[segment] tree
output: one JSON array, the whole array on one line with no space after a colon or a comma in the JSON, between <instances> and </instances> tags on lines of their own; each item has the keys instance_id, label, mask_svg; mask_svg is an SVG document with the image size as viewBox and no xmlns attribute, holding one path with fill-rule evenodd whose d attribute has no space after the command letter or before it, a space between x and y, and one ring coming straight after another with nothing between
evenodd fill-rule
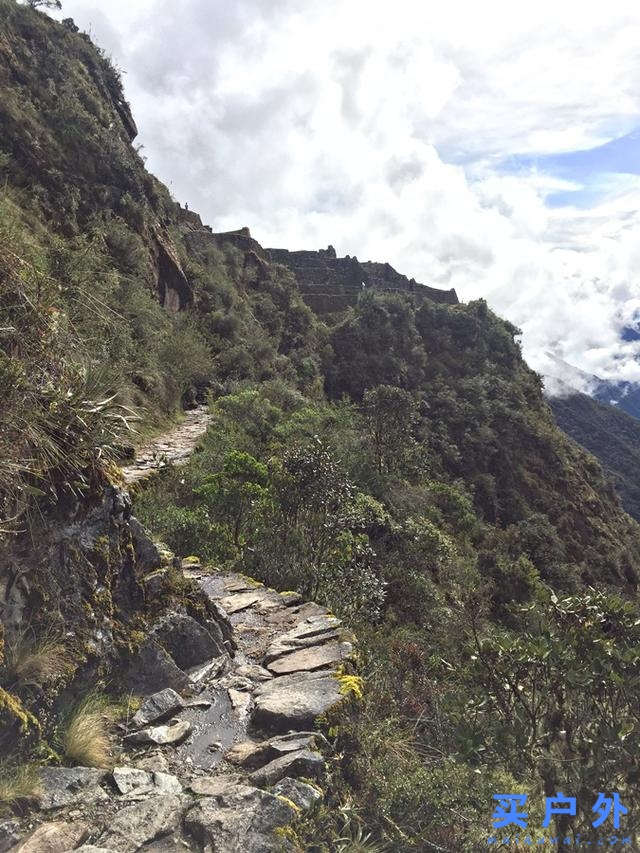
<instances>
[{"instance_id":1,"label":"tree","mask_svg":"<svg viewBox=\"0 0 640 853\"><path fill-rule=\"evenodd\" d=\"M239 549L244 543L243 533L258 505L266 500L268 495L266 466L247 453L233 450L225 458L222 471L211 476L204 485L196 490L196 494L205 498L208 504L216 513L218 517L226 521L231 526L234 545Z\"/></svg>"},{"instance_id":2,"label":"tree","mask_svg":"<svg viewBox=\"0 0 640 853\"><path fill-rule=\"evenodd\" d=\"M414 447L415 443L412 433L417 420L416 404L411 394L403 389L389 385L380 385L364 393L363 408L378 472L391 472L398 469L407 458L409 450Z\"/></svg>"}]
</instances>

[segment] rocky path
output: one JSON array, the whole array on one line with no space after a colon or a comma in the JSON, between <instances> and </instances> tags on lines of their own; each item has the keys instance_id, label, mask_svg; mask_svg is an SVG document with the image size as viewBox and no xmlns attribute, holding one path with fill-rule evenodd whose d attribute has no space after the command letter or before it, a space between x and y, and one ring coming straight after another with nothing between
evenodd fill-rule
<instances>
[{"instance_id":1,"label":"rocky path","mask_svg":"<svg viewBox=\"0 0 640 853\"><path fill-rule=\"evenodd\" d=\"M183 421L171 431L155 438L137 450L135 460L122 468L125 484L131 485L147 477L155 471L169 464L185 464L192 453L200 438L206 431L210 418L208 406L200 406L192 410L186 412Z\"/></svg>"},{"instance_id":2,"label":"rocky path","mask_svg":"<svg viewBox=\"0 0 640 853\"><path fill-rule=\"evenodd\" d=\"M265 853L298 849L285 829L304 810L310 809L322 799L326 768L320 749L322 739L314 730L314 719L344 700L344 680L340 677L342 663L351 655L352 645L339 621L318 604L303 602L297 594L275 592L244 576L207 570L192 559L183 562L183 575L200 585L216 618L203 625L182 612L172 611L155 623L138 655L136 671L149 692L122 736L122 745L114 770L51 767L41 770L40 823L23 841L24 823L4 827L4 847L0 830L0 851L11 850L22 853L62 853L73 850L95 853L102 851L171 853L188 850L210 853Z\"/></svg>"}]
</instances>

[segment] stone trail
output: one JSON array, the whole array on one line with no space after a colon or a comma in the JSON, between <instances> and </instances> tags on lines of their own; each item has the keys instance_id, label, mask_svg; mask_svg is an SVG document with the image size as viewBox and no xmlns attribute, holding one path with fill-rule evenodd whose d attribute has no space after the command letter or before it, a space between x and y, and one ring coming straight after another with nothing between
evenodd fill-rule
<instances>
[{"instance_id":1,"label":"stone trail","mask_svg":"<svg viewBox=\"0 0 640 853\"><path fill-rule=\"evenodd\" d=\"M193 452L199 440L206 431L210 418L208 406L200 406L184 413L184 421L172 430L151 440L136 451L136 456L134 461L122 467L122 471L125 483L129 485L136 483L169 464L180 465L185 464Z\"/></svg>"},{"instance_id":2,"label":"stone trail","mask_svg":"<svg viewBox=\"0 0 640 853\"><path fill-rule=\"evenodd\" d=\"M215 853L266 853L297 849L282 831L302 812L321 802L327 766L318 748L323 739L314 729L315 718L341 702L339 667L352 653L352 643L339 621L318 604L304 602L296 593L281 594L239 574L223 574L201 566L191 558L183 562L183 575L199 584L219 618L208 636L204 626L182 613L166 614L149 634L147 651L141 650L140 665L151 666L155 693L145 698L123 737L123 747L113 771L84 768L43 768L41 775L40 816L44 821L25 836L25 825L10 821L0 825L0 853L66 853L70 850L173 853L186 850Z\"/></svg>"}]
</instances>

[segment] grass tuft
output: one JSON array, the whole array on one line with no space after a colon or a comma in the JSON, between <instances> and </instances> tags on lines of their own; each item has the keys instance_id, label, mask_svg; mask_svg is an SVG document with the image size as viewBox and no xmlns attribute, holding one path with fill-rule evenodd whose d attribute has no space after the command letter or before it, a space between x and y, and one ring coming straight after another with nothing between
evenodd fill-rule
<instances>
[{"instance_id":1,"label":"grass tuft","mask_svg":"<svg viewBox=\"0 0 640 853\"><path fill-rule=\"evenodd\" d=\"M62 750L65 760L76 765L101 768L111 766L111 745L109 737L109 726L117 714L113 705L107 697L98 693L90 693L73 708L64 725L61 740Z\"/></svg>"},{"instance_id":2,"label":"grass tuft","mask_svg":"<svg viewBox=\"0 0 640 853\"><path fill-rule=\"evenodd\" d=\"M30 638L25 632L19 636L12 643L8 643L5 649L5 661L10 679L23 682L28 681L42 684L64 678L72 674L74 667L70 654L58 637L47 635L39 639Z\"/></svg>"},{"instance_id":3,"label":"grass tuft","mask_svg":"<svg viewBox=\"0 0 640 853\"><path fill-rule=\"evenodd\" d=\"M40 790L40 784L36 764L25 764L19 765L5 761L0 763L0 806L15 806L25 801L36 797Z\"/></svg>"}]
</instances>

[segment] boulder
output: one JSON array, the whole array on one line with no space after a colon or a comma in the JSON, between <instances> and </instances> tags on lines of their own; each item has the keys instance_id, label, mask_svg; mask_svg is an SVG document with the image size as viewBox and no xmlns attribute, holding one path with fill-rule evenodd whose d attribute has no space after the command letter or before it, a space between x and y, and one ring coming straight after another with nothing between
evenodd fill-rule
<instances>
[{"instance_id":1,"label":"boulder","mask_svg":"<svg viewBox=\"0 0 640 853\"><path fill-rule=\"evenodd\" d=\"M318 646L313 646L290 653L271 661L268 665L269 670L277 675L281 675L298 671L310 671L337 664L351 655L353 649L351 643L334 641Z\"/></svg>"},{"instance_id":2,"label":"boulder","mask_svg":"<svg viewBox=\"0 0 640 853\"><path fill-rule=\"evenodd\" d=\"M153 693L169 687L177 691L184 690L189 687L189 678L176 664L174 660L160 644L149 637L142 645L130 664L129 669L125 677L126 684L139 694Z\"/></svg>"},{"instance_id":3,"label":"boulder","mask_svg":"<svg viewBox=\"0 0 640 853\"><path fill-rule=\"evenodd\" d=\"M259 726L278 731L287 731L291 729L305 729L311 727L315 719L341 701L338 679L331 674L322 671L281 676L258 687L255 693L255 705L253 713L253 721Z\"/></svg>"},{"instance_id":4,"label":"boulder","mask_svg":"<svg viewBox=\"0 0 640 853\"><path fill-rule=\"evenodd\" d=\"M178 793L182 793L182 785L176 776L162 772L155 772L153 775L153 781L155 787L159 793L170 793L174 794Z\"/></svg>"},{"instance_id":5,"label":"boulder","mask_svg":"<svg viewBox=\"0 0 640 853\"><path fill-rule=\"evenodd\" d=\"M266 664L284 655L309 646L316 646L332 640L340 640L340 620L325 613L310 617L299 623L296 627L277 637L268 648L265 658Z\"/></svg>"},{"instance_id":6,"label":"boulder","mask_svg":"<svg viewBox=\"0 0 640 853\"><path fill-rule=\"evenodd\" d=\"M190 722L183 720L176 720L170 724L153 727L148 727L132 733L127 736L123 739L128 742L139 743L151 743L161 745L176 744L183 740L190 732L192 727Z\"/></svg>"},{"instance_id":7,"label":"boulder","mask_svg":"<svg viewBox=\"0 0 640 853\"><path fill-rule=\"evenodd\" d=\"M323 758L319 753L305 749L288 753L277 758L252 773L249 780L257 785L272 785L288 776L295 777L301 776L309 778L322 779L326 773L326 765Z\"/></svg>"},{"instance_id":8,"label":"boulder","mask_svg":"<svg viewBox=\"0 0 640 853\"><path fill-rule=\"evenodd\" d=\"M237 764L245 768L253 769L260 767L277 758L288 753L311 747L315 741L314 734L288 734L260 742L250 741L244 741L234 745L225 755L225 759L231 763Z\"/></svg>"},{"instance_id":9,"label":"boulder","mask_svg":"<svg viewBox=\"0 0 640 853\"><path fill-rule=\"evenodd\" d=\"M108 827L98 840L99 846L122 853L134 853L143 845L173 833L180 825L183 811L189 803L179 796L169 794L160 796L155 796L122 809L110 819Z\"/></svg>"},{"instance_id":10,"label":"boulder","mask_svg":"<svg viewBox=\"0 0 640 853\"><path fill-rule=\"evenodd\" d=\"M295 818L297 812L291 805L269 793L246 785L239 785L217 796L204 798L189 810L185 818L185 829L204 847L209 844L213 850L228 853L276 853L282 850L282 841L274 832L277 828L285 826Z\"/></svg>"},{"instance_id":11,"label":"boulder","mask_svg":"<svg viewBox=\"0 0 640 853\"><path fill-rule=\"evenodd\" d=\"M291 801L302 810L309 810L323 799L323 793L311 785L289 777L285 777L278 782L271 790L275 795L284 797Z\"/></svg>"},{"instance_id":12,"label":"boulder","mask_svg":"<svg viewBox=\"0 0 640 853\"><path fill-rule=\"evenodd\" d=\"M48 822L41 825L26 839L14 848L15 853L63 853L67 850L76 848L88 835L88 829L86 825L80 822Z\"/></svg>"},{"instance_id":13,"label":"boulder","mask_svg":"<svg viewBox=\"0 0 640 853\"><path fill-rule=\"evenodd\" d=\"M115 768L112 775L116 786L120 793L126 795L133 791L148 790L152 789L154 783L152 774L144 770L124 766Z\"/></svg>"},{"instance_id":14,"label":"boulder","mask_svg":"<svg viewBox=\"0 0 640 853\"><path fill-rule=\"evenodd\" d=\"M44 767L39 771L40 785L39 805L41 809L48 810L55 809L78 803L94 803L108 800L108 795L100 785L107 777L107 771L93 768L77 767L72 768L60 767Z\"/></svg>"},{"instance_id":15,"label":"boulder","mask_svg":"<svg viewBox=\"0 0 640 853\"><path fill-rule=\"evenodd\" d=\"M198 777L192 780L189 787L193 793L204 796L216 797L229 793L239 785L246 784L244 777L238 774L224 774L222 775Z\"/></svg>"},{"instance_id":16,"label":"boulder","mask_svg":"<svg viewBox=\"0 0 640 853\"><path fill-rule=\"evenodd\" d=\"M188 615L175 612L164 617L159 624L155 626L152 632L152 637L166 649L180 669L190 669L226 653L220 634L220 639L216 640L209 631Z\"/></svg>"},{"instance_id":17,"label":"boulder","mask_svg":"<svg viewBox=\"0 0 640 853\"><path fill-rule=\"evenodd\" d=\"M179 694L169 687L151 695L143 702L140 708L133 717L133 724L137 727L147 726L160 721L166 719L174 714L184 706L184 702Z\"/></svg>"},{"instance_id":18,"label":"boulder","mask_svg":"<svg viewBox=\"0 0 640 853\"><path fill-rule=\"evenodd\" d=\"M229 660L228 655L223 655L198 666L189 669L188 674L189 680L192 686L196 688L219 676L224 670Z\"/></svg>"}]
</instances>

